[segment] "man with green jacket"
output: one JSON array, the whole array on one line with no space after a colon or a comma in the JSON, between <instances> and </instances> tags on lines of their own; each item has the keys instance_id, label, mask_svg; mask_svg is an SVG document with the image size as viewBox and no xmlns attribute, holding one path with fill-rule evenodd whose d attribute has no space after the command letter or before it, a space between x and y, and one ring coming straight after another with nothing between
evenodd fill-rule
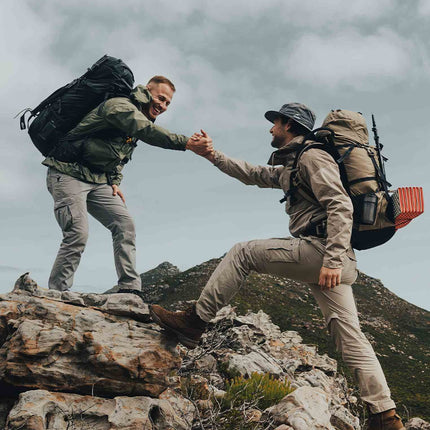
<instances>
[{"instance_id":1,"label":"man with green jacket","mask_svg":"<svg viewBox=\"0 0 430 430\"><path fill-rule=\"evenodd\" d=\"M174 134L165 129L154 124L157 117L166 111L171 102L175 89L173 82L162 76L153 76L146 86L139 85L132 91L130 98L118 97L108 99L86 115L80 123L72 130L66 136L42 164L48 166L47 187L54 200L54 210L57 221L63 233L63 239L49 278L49 288L62 291L70 289L72 285L74 274L78 266L88 238L88 212L112 232L114 257L120 291L141 291L141 281L135 266L135 226L126 206L124 196L119 187L122 179L122 168L130 160L138 140L163 148L184 151L188 149L203 156L207 151L208 138L200 137L189 138L183 135Z\"/></svg>"}]
</instances>

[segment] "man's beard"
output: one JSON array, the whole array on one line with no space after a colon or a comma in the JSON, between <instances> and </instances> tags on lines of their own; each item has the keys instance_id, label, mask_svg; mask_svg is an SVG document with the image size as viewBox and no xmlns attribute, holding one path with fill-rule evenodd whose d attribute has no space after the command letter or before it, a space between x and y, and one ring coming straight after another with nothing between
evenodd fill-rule
<instances>
[{"instance_id":1,"label":"man's beard","mask_svg":"<svg viewBox=\"0 0 430 430\"><path fill-rule=\"evenodd\" d=\"M284 143L284 139L277 137L273 137L271 144L272 147L275 148L280 148Z\"/></svg>"}]
</instances>

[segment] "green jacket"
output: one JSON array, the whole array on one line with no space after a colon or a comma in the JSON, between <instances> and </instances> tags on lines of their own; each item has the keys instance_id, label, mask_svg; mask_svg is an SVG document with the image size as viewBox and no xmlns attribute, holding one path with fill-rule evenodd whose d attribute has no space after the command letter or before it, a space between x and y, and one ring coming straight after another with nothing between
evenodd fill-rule
<instances>
[{"instance_id":1,"label":"green jacket","mask_svg":"<svg viewBox=\"0 0 430 430\"><path fill-rule=\"evenodd\" d=\"M171 133L167 130L154 124L142 113L144 108L151 100L151 94L144 85L138 85L132 92L130 98L120 97L108 99L86 115L80 123L68 133L66 137L42 163L59 171L89 183L119 185L122 179L122 168L129 161L136 146L136 141L141 140L151 145L167 149L184 150L188 137Z\"/></svg>"}]
</instances>

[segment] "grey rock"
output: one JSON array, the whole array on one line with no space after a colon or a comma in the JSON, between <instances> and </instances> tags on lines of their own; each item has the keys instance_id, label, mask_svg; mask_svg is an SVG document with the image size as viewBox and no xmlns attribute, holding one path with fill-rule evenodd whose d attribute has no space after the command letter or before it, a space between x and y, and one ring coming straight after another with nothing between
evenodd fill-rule
<instances>
[{"instance_id":1,"label":"grey rock","mask_svg":"<svg viewBox=\"0 0 430 430\"><path fill-rule=\"evenodd\" d=\"M236 350L248 351L252 348L257 344L265 341L262 333L256 332L253 328L246 325L236 327L232 327L229 331L229 337L231 342L231 346Z\"/></svg>"},{"instance_id":2,"label":"grey rock","mask_svg":"<svg viewBox=\"0 0 430 430\"><path fill-rule=\"evenodd\" d=\"M7 430L20 430L24 425L26 430L36 430L53 429L57 430L84 429L110 430L153 429L165 430L172 429L184 430L190 429L195 409L190 401L175 393L168 391L162 394L159 399L140 396L136 397L119 396L112 399L61 393L42 390L35 390L22 393L18 402L10 412Z\"/></svg>"},{"instance_id":3,"label":"grey rock","mask_svg":"<svg viewBox=\"0 0 430 430\"><path fill-rule=\"evenodd\" d=\"M27 292L31 294L33 294L40 288L34 280L30 278L29 273L30 272L26 272L18 278L18 279L15 283L13 290L13 292Z\"/></svg>"},{"instance_id":4,"label":"grey rock","mask_svg":"<svg viewBox=\"0 0 430 430\"><path fill-rule=\"evenodd\" d=\"M405 423L406 430L430 430L430 423L423 420L419 418L413 418L411 419Z\"/></svg>"},{"instance_id":5,"label":"grey rock","mask_svg":"<svg viewBox=\"0 0 430 430\"><path fill-rule=\"evenodd\" d=\"M305 387L301 387L284 397L280 403L270 408L266 409L265 413L275 420L275 424L285 424L290 426L295 430L335 430L330 421L331 415L329 411L329 395L323 391L317 388Z\"/></svg>"},{"instance_id":6,"label":"grey rock","mask_svg":"<svg viewBox=\"0 0 430 430\"><path fill-rule=\"evenodd\" d=\"M329 408L331 415L330 421L333 426L338 430L360 430L360 423L358 418L352 415L350 411L341 405L337 405Z\"/></svg>"},{"instance_id":7,"label":"grey rock","mask_svg":"<svg viewBox=\"0 0 430 430\"><path fill-rule=\"evenodd\" d=\"M116 301L104 303L105 311L68 304L61 301L32 296L25 294L12 294L2 297L0 304L0 337L3 343L0 348L0 378L3 382L27 388L42 388L50 390L70 391L85 394L90 393L116 395L124 394L131 395L135 394L156 396L173 384L169 374L180 366L181 361L174 349L174 343L160 332L158 326L146 324L106 312L117 305ZM138 297L129 300L140 300Z\"/></svg>"},{"instance_id":8,"label":"grey rock","mask_svg":"<svg viewBox=\"0 0 430 430\"><path fill-rule=\"evenodd\" d=\"M241 375L249 377L253 372L262 373L268 373L277 377L283 376L284 374L282 369L275 359L262 351L252 351L248 354L244 355L236 354L231 355L228 360L228 367L229 369L238 371Z\"/></svg>"},{"instance_id":9,"label":"grey rock","mask_svg":"<svg viewBox=\"0 0 430 430\"><path fill-rule=\"evenodd\" d=\"M269 339L274 338L279 338L281 334L279 327L272 323L270 317L261 310L256 313L250 312L243 316L236 316L235 320L241 323L252 327L256 330L260 331L265 337Z\"/></svg>"},{"instance_id":10,"label":"grey rock","mask_svg":"<svg viewBox=\"0 0 430 430\"><path fill-rule=\"evenodd\" d=\"M210 322L213 324L215 324L221 321L227 320L228 321L233 321L236 317L237 315L234 308L230 305L227 305L219 310L216 315Z\"/></svg>"},{"instance_id":11,"label":"grey rock","mask_svg":"<svg viewBox=\"0 0 430 430\"><path fill-rule=\"evenodd\" d=\"M335 382L334 378L329 377L325 373L318 369L312 369L312 370L305 372L300 373L296 378L294 383L292 384L294 387L298 387L307 386L320 388L328 394L333 393Z\"/></svg>"},{"instance_id":12,"label":"grey rock","mask_svg":"<svg viewBox=\"0 0 430 430\"><path fill-rule=\"evenodd\" d=\"M30 278L28 273L24 273L16 282L12 293L1 295L0 299L23 301L27 300L22 296L31 296L56 300L78 306L95 308L110 314L126 316L138 321L146 322L150 321L148 305L142 301L140 297L131 293L111 294L107 295L103 294L86 293L82 293L71 291L60 291L44 289L38 286L37 283Z\"/></svg>"},{"instance_id":13,"label":"grey rock","mask_svg":"<svg viewBox=\"0 0 430 430\"><path fill-rule=\"evenodd\" d=\"M195 368L205 374L208 374L216 372L217 368L217 362L216 358L212 355L208 354L210 355L205 355L195 361Z\"/></svg>"}]
</instances>

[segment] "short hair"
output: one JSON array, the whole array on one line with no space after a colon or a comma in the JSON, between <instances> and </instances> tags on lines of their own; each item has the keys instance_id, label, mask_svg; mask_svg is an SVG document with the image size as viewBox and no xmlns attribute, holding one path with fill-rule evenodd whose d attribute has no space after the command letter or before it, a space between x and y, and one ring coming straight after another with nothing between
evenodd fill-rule
<instances>
[{"instance_id":1,"label":"short hair","mask_svg":"<svg viewBox=\"0 0 430 430\"><path fill-rule=\"evenodd\" d=\"M158 84L167 84L175 93L176 89L173 83L167 78L161 75L157 75L155 76L154 76L148 81L147 85L148 85L153 82L153 83Z\"/></svg>"},{"instance_id":2,"label":"short hair","mask_svg":"<svg viewBox=\"0 0 430 430\"><path fill-rule=\"evenodd\" d=\"M297 136L307 135L310 131L305 127L300 124L287 116L282 115L280 116L282 124L287 124L287 122L290 126L290 127L289 131L293 134Z\"/></svg>"}]
</instances>

